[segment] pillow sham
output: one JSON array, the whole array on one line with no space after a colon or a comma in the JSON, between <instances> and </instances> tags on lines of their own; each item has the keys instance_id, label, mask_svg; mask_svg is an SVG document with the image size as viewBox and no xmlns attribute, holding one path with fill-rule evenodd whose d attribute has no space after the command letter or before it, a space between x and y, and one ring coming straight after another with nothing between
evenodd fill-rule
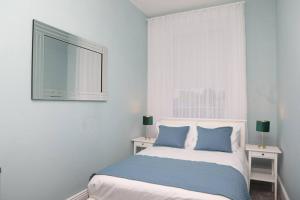
<instances>
[{"instance_id":1,"label":"pillow sham","mask_svg":"<svg viewBox=\"0 0 300 200\"><path fill-rule=\"evenodd\" d=\"M197 144L196 145L195 150L199 150L216 151L232 153L231 135L232 133L233 128L231 127L222 127L210 129L197 126L198 136Z\"/></svg>"},{"instance_id":2,"label":"pillow sham","mask_svg":"<svg viewBox=\"0 0 300 200\"><path fill-rule=\"evenodd\" d=\"M177 123L166 121L158 121L156 124L157 138L159 134L159 128L161 125L171 127L182 127L189 126L189 130L186 137L184 148L187 149L193 150L195 148L197 140L197 132L196 127L194 123L195 122L181 122Z\"/></svg>"},{"instance_id":3,"label":"pillow sham","mask_svg":"<svg viewBox=\"0 0 300 200\"><path fill-rule=\"evenodd\" d=\"M200 122L201 123L197 123L196 127L197 126L204 128L212 129L215 128L227 127L231 127L233 128L231 136L231 141L232 151L237 151L240 147L241 131L241 127L238 125L226 125L224 124L223 126L215 124L207 124Z\"/></svg>"},{"instance_id":4,"label":"pillow sham","mask_svg":"<svg viewBox=\"0 0 300 200\"><path fill-rule=\"evenodd\" d=\"M172 127L161 125L159 127L159 134L153 146L164 146L178 148L184 148L187 135L190 127L189 126L177 127Z\"/></svg>"}]
</instances>

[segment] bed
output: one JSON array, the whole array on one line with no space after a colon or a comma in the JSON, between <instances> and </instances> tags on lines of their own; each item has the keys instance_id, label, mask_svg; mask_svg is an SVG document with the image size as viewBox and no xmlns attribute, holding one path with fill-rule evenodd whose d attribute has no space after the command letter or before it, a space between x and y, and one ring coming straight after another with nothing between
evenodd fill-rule
<instances>
[{"instance_id":1,"label":"bed","mask_svg":"<svg viewBox=\"0 0 300 200\"><path fill-rule=\"evenodd\" d=\"M238 127L239 131L238 140L239 146L230 153L211 151L194 150L193 148L175 148L159 146L146 148L131 159L150 159L150 164L153 160L161 159L162 161L183 163L184 166L191 164L195 164L202 163L210 165L223 166L233 169L241 175L248 188L248 175L247 162L244 150L246 134L246 122L238 120L226 120L174 119L169 119L165 120L161 120L157 125L183 126L182 125L194 126L216 127L227 126ZM90 181L88 185L89 200L166 200L227 200L232 198L225 197L227 195L215 195L219 193L211 192L201 192L187 188L170 184L160 184L153 181L144 181L134 178L129 178L117 175L105 174L95 175ZM186 137L190 137L190 141L196 140L194 135L190 134ZM134 175L137 173L138 169L131 168L133 169L130 173ZM226 185L237 184L233 181L227 181ZM188 175L189 168L184 168L188 170L180 170ZM117 168L117 173L123 169L121 168ZM150 174L148 178L155 175ZM168 182L169 181L168 180L161 179ZM121 167L126 168L126 166L122 166ZM172 163L170 168L172 168ZM133 171L137 172L131 173Z\"/></svg>"}]
</instances>

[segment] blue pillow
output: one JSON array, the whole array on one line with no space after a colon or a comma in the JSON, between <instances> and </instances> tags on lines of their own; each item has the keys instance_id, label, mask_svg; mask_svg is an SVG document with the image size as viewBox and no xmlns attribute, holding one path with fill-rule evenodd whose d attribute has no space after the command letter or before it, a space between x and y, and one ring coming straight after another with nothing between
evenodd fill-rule
<instances>
[{"instance_id":1,"label":"blue pillow","mask_svg":"<svg viewBox=\"0 0 300 200\"><path fill-rule=\"evenodd\" d=\"M155 142L153 146L163 146L179 148L184 148L186 138L189 130L189 126L179 127L171 127L160 125L159 128L159 133L158 137Z\"/></svg>"},{"instance_id":2,"label":"blue pillow","mask_svg":"<svg viewBox=\"0 0 300 200\"><path fill-rule=\"evenodd\" d=\"M203 128L198 126L197 128L198 136L197 144L196 145L195 150L201 150L214 151L227 152L231 153L232 151L231 136L233 128L231 127L223 127L211 129Z\"/></svg>"}]
</instances>

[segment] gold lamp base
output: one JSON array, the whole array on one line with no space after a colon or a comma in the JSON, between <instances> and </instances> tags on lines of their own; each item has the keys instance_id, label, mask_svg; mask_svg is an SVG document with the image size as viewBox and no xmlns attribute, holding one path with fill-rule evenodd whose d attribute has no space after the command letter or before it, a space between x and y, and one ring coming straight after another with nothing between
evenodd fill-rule
<instances>
[{"instance_id":1,"label":"gold lamp base","mask_svg":"<svg viewBox=\"0 0 300 200\"><path fill-rule=\"evenodd\" d=\"M257 145L258 147L262 149L266 149L266 145L264 143L264 132L261 132L261 144Z\"/></svg>"},{"instance_id":2,"label":"gold lamp base","mask_svg":"<svg viewBox=\"0 0 300 200\"><path fill-rule=\"evenodd\" d=\"M257 145L257 146L262 149L266 149L266 145L262 144L261 144Z\"/></svg>"}]
</instances>

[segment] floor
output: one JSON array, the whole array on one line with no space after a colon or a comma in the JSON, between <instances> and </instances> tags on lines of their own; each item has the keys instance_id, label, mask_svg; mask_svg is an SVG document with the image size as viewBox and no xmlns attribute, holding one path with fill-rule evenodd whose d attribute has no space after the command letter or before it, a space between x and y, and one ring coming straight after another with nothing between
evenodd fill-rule
<instances>
[{"instance_id":1,"label":"floor","mask_svg":"<svg viewBox=\"0 0 300 200\"><path fill-rule=\"evenodd\" d=\"M251 182L251 189L250 193L251 193L252 200L274 200L274 193L272 191L272 185L268 183L258 182ZM280 200L279 195L277 200Z\"/></svg>"}]
</instances>

